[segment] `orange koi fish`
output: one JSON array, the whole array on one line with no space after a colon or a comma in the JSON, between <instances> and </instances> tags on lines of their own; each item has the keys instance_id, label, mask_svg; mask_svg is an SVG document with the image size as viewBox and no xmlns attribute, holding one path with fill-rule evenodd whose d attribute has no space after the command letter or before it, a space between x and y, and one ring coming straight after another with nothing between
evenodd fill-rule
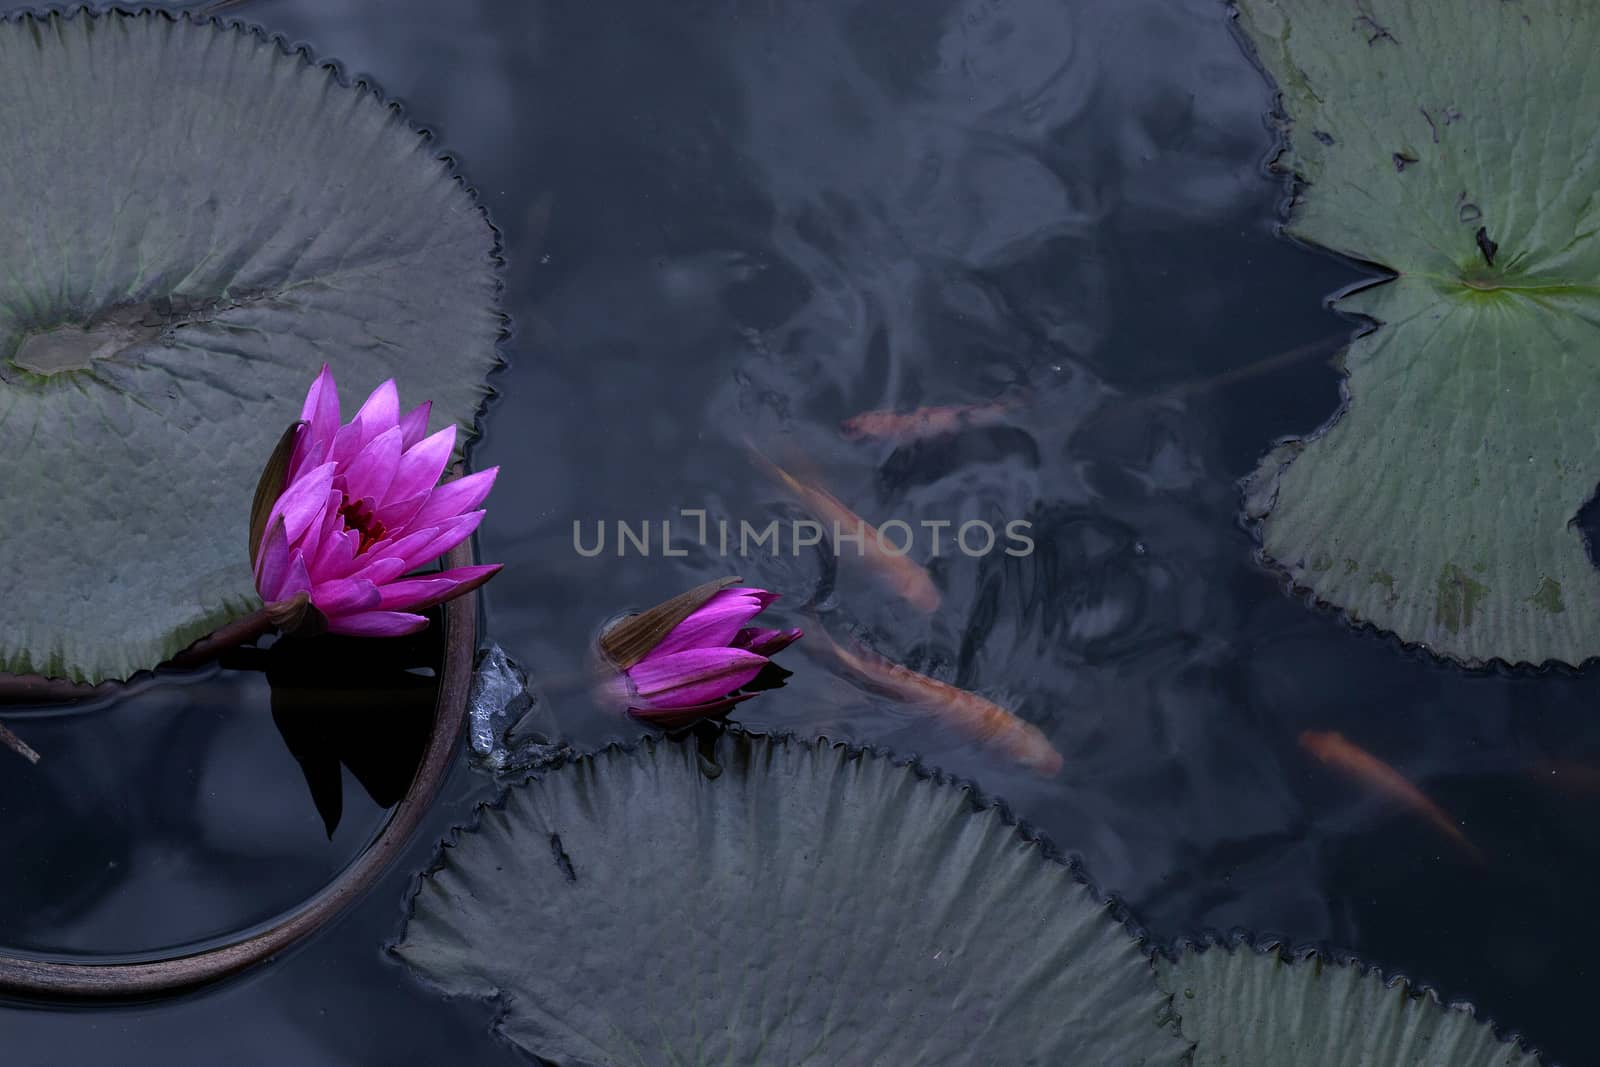
<instances>
[{"instance_id":1,"label":"orange koi fish","mask_svg":"<svg viewBox=\"0 0 1600 1067\"><path fill-rule=\"evenodd\" d=\"M1299 736L1299 744L1320 761L1412 810L1457 844L1474 863L1481 865L1487 863L1484 854L1463 832L1452 818L1393 767L1348 741L1340 733L1305 730Z\"/></svg>"},{"instance_id":2,"label":"orange koi fish","mask_svg":"<svg viewBox=\"0 0 1600 1067\"><path fill-rule=\"evenodd\" d=\"M747 446L756 463L783 485L822 523L836 525L840 530L861 531L860 553L901 597L923 611L930 613L938 608L942 597L926 568L904 555L896 555L884 547L876 528L862 519L825 490L801 482L780 467L747 442Z\"/></svg>"},{"instance_id":3,"label":"orange koi fish","mask_svg":"<svg viewBox=\"0 0 1600 1067\"><path fill-rule=\"evenodd\" d=\"M928 706L952 726L981 742L994 746L1022 765L1048 777L1058 775L1064 763L1063 757L1037 727L1002 707L973 693L926 676L860 648L853 652L841 646L824 629L823 633L833 653L847 669L865 681L892 694L897 700Z\"/></svg>"},{"instance_id":4,"label":"orange koi fish","mask_svg":"<svg viewBox=\"0 0 1600 1067\"><path fill-rule=\"evenodd\" d=\"M910 412L877 410L860 413L843 420L840 432L851 441L883 440L904 443L955 432L960 430L994 425L1003 422L1013 410L1013 404L1004 399L982 404L922 407Z\"/></svg>"}]
</instances>

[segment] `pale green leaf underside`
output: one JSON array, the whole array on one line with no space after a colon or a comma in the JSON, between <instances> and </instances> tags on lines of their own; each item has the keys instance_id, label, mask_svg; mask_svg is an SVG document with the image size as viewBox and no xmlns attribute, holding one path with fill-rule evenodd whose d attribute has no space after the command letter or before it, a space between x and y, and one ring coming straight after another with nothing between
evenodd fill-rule
<instances>
[{"instance_id":1,"label":"pale green leaf underside","mask_svg":"<svg viewBox=\"0 0 1600 1067\"><path fill-rule=\"evenodd\" d=\"M1215 946L1201 950L1187 949L1177 962L1159 961L1158 980L1169 994L1185 1040L1195 1044L1194 1067L1237 1067L1275 1065L1302 1067L1538 1067L1539 1059L1513 1042L1501 1041L1465 1007L1442 1005L1433 994L1415 989L1402 980L1390 985L1380 974L1357 963L1337 964L1314 958L1293 959L1277 952Z\"/></svg>"},{"instance_id":2,"label":"pale green leaf underside","mask_svg":"<svg viewBox=\"0 0 1600 1067\"><path fill-rule=\"evenodd\" d=\"M446 994L500 998L499 1032L541 1061L562 1065L937 1065L1178 1064L1186 1050L1167 1024L1149 962L1126 930L1063 865L1047 858L993 808L978 809L968 791L840 746L725 735L716 744L720 777L705 776L692 745L646 742L633 754L612 748L517 788L442 854L442 867L422 880L398 955Z\"/></svg>"},{"instance_id":3,"label":"pale green leaf underside","mask_svg":"<svg viewBox=\"0 0 1600 1067\"><path fill-rule=\"evenodd\" d=\"M245 544L254 479L323 360L335 366L348 416L371 386L393 375L407 404L434 398L434 424L471 423L485 392L499 328L493 232L471 196L413 128L369 90L341 85L334 74L256 34L161 15L76 15L0 21L0 252L0 484L7 514L0 540L0 669L90 680L126 677L256 605Z\"/></svg>"},{"instance_id":4,"label":"pale green leaf underside","mask_svg":"<svg viewBox=\"0 0 1600 1067\"><path fill-rule=\"evenodd\" d=\"M1600 482L1600 132L1600 8L1585 0L1238 0L1241 25L1282 94L1290 142L1283 161L1307 182L1292 210L1290 233L1316 244L1391 268L1399 277L1347 297L1337 305L1382 323L1345 352L1348 402L1338 418L1308 441L1288 443L1267 457L1248 485L1247 511L1259 521L1266 554L1300 586L1362 620L1463 662L1580 662L1600 652L1600 579L1571 520ZM1477 238L1479 227L1498 248L1491 267Z\"/></svg>"}]
</instances>

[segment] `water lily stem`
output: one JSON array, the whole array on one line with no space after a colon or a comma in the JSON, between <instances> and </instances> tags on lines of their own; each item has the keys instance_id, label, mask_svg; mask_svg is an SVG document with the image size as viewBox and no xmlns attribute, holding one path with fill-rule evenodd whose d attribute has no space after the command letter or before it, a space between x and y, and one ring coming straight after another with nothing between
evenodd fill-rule
<instances>
[{"instance_id":1,"label":"water lily stem","mask_svg":"<svg viewBox=\"0 0 1600 1067\"><path fill-rule=\"evenodd\" d=\"M14 733L2 724L0 724L0 743L11 749L32 763L37 764L40 759L39 754Z\"/></svg>"},{"instance_id":2,"label":"water lily stem","mask_svg":"<svg viewBox=\"0 0 1600 1067\"><path fill-rule=\"evenodd\" d=\"M283 619L284 604L264 605L247 616L229 624L198 640L162 664L159 669L192 669L209 663L225 652L255 641L278 628ZM119 682L85 683L33 674L23 675L0 673L0 705L39 704L62 703L110 695L124 684ZM14 747L12 734L0 732L0 741Z\"/></svg>"},{"instance_id":3,"label":"water lily stem","mask_svg":"<svg viewBox=\"0 0 1600 1067\"><path fill-rule=\"evenodd\" d=\"M1351 341L1350 331L1343 331L1290 349L1207 377L1178 383L1161 389L1147 398L1157 400L1182 398L1224 387L1279 371L1313 357L1329 355Z\"/></svg>"},{"instance_id":4,"label":"water lily stem","mask_svg":"<svg viewBox=\"0 0 1600 1067\"><path fill-rule=\"evenodd\" d=\"M180 669L189 669L207 664L225 652L253 642L278 628L277 605L265 605L249 615L225 626L198 640L175 655L161 666Z\"/></svg>"}]
</instances>

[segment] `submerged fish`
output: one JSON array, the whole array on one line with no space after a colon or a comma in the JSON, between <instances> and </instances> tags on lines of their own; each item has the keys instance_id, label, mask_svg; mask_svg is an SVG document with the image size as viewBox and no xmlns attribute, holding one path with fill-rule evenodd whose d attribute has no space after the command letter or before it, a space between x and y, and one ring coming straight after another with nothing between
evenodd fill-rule
<instances>
[{"instance_id":1,"label":"submerged fish","mask_svg":"<svg viewBox=\"0 0 1600 1067\"><path fill-rule=\"evenodd\" d=\"M1299 735L1299 744L1323 763L1409 808L1453 841L1475 863L1481 865L1487 862L1481 850L1470 841L1452 818L1393 767L1345 739L1340 733L1306 730Z\"/></svg>"},{"instance_id":2,"label":"submerged fish","mask_svg":"<svg viewBox=\"0 0 1600 1067\"><path fill-rule=\"evenodd\" d=\"M903 702L920 704L930 708L945 722L979 741L997 748L1022 765L1046 776L1055 777L1065 763L1062 755L1036 726L983 697L921 674L858 647L854 652L845 648L824 632L831 650L847 669L869 683L890 693Z\"/></svg>"},{"instance_id":3,"label":"submerged fish","mask_svg":"<svg viewBox=\"0 0 1600 1067\"><path fill-rule=\"evenodd\" d=\"M857 542L859 555L869 563L900 596L924 612L933 612L940 605L941 595L926 568L902 554L895 554L885 547L878 531L825 490L802 482L783 469L747 442L748 449L756 463L791 492L818 520L839 530L851 530L850 539Z\"/></svg>"},{"instance_id":4,"label":"submerged fish","mask_svg":"<svg viewBox=\"0 0 1600 1067\"><path fill-rule=\"evenodd\" d=\"M1014 403L1006 400L996 400L982 404L935 406L919 408L910 412L877 410L860 413L843 420L840 431L846 438L855 441L880 440L904 443L955 432L960 430L994 425L1005 421L1014 408Z\"/></svg>"}]
</instances>

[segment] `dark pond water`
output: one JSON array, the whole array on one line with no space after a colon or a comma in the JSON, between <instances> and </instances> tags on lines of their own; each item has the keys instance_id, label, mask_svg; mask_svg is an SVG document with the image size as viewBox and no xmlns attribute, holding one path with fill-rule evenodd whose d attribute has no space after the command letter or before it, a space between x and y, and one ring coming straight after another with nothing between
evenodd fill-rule
<instances>
[{"instance_id":1,"label":"dark pond water","mask_svg":"<svg viewBox=\"0 0 1600 1067\"><path fill-rule=\"evenodd\" d=\"M1553 787L1547 763L1600 768L1600 688L1590 673L1461 672L1307 607L1255 564L1235 485L1275 437L1314 429L1340 401L1329 348L1351 329L1322 302L1360 272L1275 236L1282 184L1265 173L1270 96L1214 0L995 0L831 3L254 0L231 9L372 77L436 134L483 196L507 247L506 308L516 324L476 462L504 467L481 538L482 556L508 565L487 591L487 631L536 675L563 729L580 747L638 735L636 726L589 703L582 678L601 621L726 572L784 592L783 623L855 633L887 655L1001 701L1041 726L1067 763L1047 782L843 678L812 637L785 654L789 685L738 709L743 723L882 745L975 780L1066 849L1160 941L1234 929L1350 952L1469 1000L1567 1065L1594 1063L1583 1006L1598 984L1590 961L1600 922L1586 887L1600 864L1600 788L1569 772ZM272 718L262 681L225 675L157 689L89 718L28 721L32 740L70 753L78 776L52 770L48 813L6 773L0 814L26 844L9 855L3 940L59 950L148 948L191 941L267 917L337 872L381 824L383 794L344 772L344 814L331 840ZM404 864L336 927L269 967L185 998L92 1011L13 1004L0 1010L0 1040L13 1063L513 1063L519 1057L489 1037L484 1008L429 997L380 951L398 931L411 872L492 787L461 765ZM943 601L933 615L909 610L848 559L835 569L819 553L731 558L689 543L680 508L759 525L800 514L743 453L744 438L812 475L869 520L1031 520L1035 551L1025 558L947 553L932 567ZM1337 730L1402 770L1462 822L1489 862L1475 868L1425 825L1328 773L1296 745L1301 729ZM1012 398L1004 422L906 446L846 441L838 423L860 410L983 402ZM579 554L572 525L677 519L686 556Z\"/></svg>"}]
</instances>

